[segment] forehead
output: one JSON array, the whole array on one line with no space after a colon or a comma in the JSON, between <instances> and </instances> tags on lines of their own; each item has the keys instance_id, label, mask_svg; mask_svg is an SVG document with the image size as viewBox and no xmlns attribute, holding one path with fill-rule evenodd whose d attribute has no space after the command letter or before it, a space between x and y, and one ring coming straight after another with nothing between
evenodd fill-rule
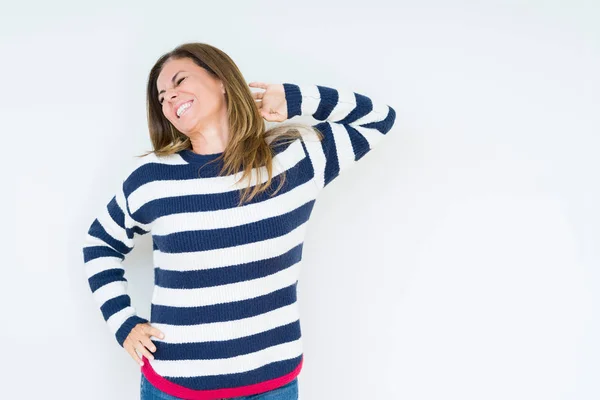
<instances>
[{"instance_id":1,"label":"forehead","mask_svg":"<svg viewBox=\"0 0 600 400\"><path fill-rule=\"evenodd\" d=\"M188 58L181 59L172 59L168 61L164 64L162 69L157 79L156 86L160 90L170 84L172 78L177 72L182 71L197 73L201 73L205 70L199 66L190 59Z\"/></svg>"}]
</instances>

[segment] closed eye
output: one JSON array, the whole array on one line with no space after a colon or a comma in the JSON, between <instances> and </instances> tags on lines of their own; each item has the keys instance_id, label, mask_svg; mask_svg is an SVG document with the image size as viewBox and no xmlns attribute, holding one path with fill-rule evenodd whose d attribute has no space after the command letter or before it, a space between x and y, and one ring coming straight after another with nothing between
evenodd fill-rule
<instances>
[{"instance_id":1,"label":"closed eye","mask_svg":"<svg viewBox=\"0 0 600 400\"><path fill-rule=\"evenodd\" d=\"M176 82L176 86L178 86L183 80L187 78L188 77L184 77L180 79ZM162 106L164 99L164 97L160 99L159 102Z\"/></svg>"}]
</instances>

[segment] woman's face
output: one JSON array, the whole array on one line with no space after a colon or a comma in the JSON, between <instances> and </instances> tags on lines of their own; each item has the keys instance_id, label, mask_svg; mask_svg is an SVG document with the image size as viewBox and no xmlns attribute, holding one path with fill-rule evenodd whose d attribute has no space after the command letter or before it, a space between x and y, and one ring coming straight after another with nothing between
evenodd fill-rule
<instances>
[{"instance_id":1,"label":"woman's face","mask_svg":"<svg viewBox=\"0 0 600 400\"><path fill-rule=\"evenodd\" d=\"M199 132L211 120L218 120L222 111L226 107L224 95L225 90L220 80L212 76L204 69L188 58L169 60L164 65L157 79L158 100L162 107L163 114L179 131L187 135L192 132Z\"/></svg>"}]
</instances>

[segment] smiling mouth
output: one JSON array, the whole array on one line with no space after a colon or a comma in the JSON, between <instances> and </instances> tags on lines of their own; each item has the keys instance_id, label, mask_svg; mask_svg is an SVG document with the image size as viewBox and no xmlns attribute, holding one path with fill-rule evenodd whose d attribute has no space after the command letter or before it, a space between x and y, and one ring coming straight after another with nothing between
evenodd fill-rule
<instances>
[{"instance_id":1,"label":"smiling mouth","mask_svg":"<svg viewBox=\"0 0 600 400\"><path fill-rule=\"evenodd\" d=\"M189 102L189 106L185 109L183 111L181 114L182 115L177 115L177 113L176 112L176 117L179 119L189 110L194 102L194 100L192 100Z\"/></svg>"}]
</instances>

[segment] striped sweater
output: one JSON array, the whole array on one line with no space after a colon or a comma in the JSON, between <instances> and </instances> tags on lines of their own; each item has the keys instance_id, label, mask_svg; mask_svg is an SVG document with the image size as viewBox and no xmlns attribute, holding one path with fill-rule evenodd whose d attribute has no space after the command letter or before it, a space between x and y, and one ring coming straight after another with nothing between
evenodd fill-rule
<instances>
[{"instance_id":1,"label":"striped sweater","mask_svg":"<svg viewBox=\"0 0 600 400\"><path fill-rule=\"evenodd\" d=\"M247 180L237 183L242 175L217 176L223 161L204 165L222 154L197 154L189 149L167 156L149 155L140 159L127 174L119 189L90 226L83 245L84 265L92 293L110 330L121 346L133 327L148 320L138 315L131 304L122 262L133 248L135 235L151 234L153 245L154 286L152 298L150 323L165 334L163 340L152 336L156 349L153 361L144 357L141 371L154 386L173 396L188 399L213 399L252 395L275 389L293 380L300 373L303 357L299 310L296 293L307 223L319 192L342 172L352 166L376 145L393 126L397 114L389 105L373 103L369 97L347 90L338 90L324 86L284 83L288 117L311 116L320 123L313 125L325 136L321 142L314 133L308 133L286 145L274 147L273 170L273 188L277 187L285 170L285 184L274 196L269 189L238 208L240 190L247 185ZM267 181L266 167L262 167L261 181ZM258 177L253 169L254 184Z\"/></svg>"}]
</instances>

